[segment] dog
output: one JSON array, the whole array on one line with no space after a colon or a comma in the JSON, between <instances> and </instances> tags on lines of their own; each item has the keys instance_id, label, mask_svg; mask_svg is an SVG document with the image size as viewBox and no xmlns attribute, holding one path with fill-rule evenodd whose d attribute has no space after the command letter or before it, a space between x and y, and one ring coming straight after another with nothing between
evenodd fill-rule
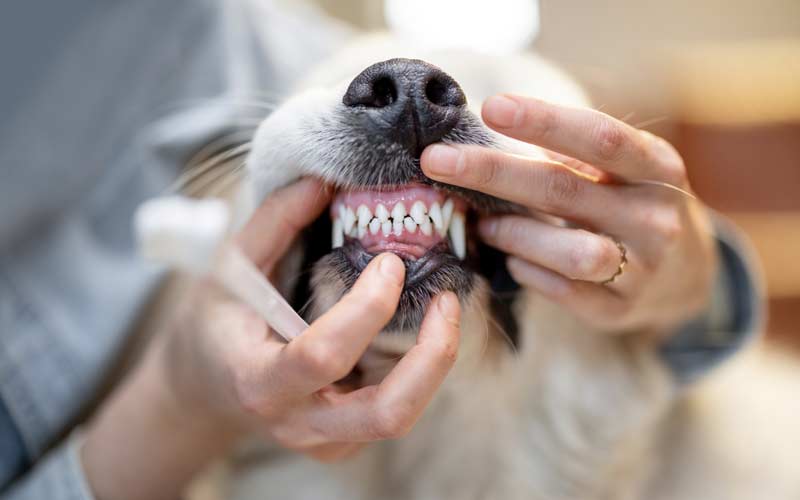
<instances>
[{"instance_id":1,"label":"dog","mask_svg":"<svg viewBox=\"0 0 800 500\"><path fill-rule=\"evenodd\" d=\"M243 217L271 192L305 175L320 178L337 189L330 210L311 226L291 251L279 283L299 308L305 304L309 322L343 297L375 252L392 250L406 261L407 279L397 312L358 364L358 383L378 382L412 344L430 298L444 290L455 290L463 306L461 347L456 365L416 426L402 439L371 444L356 457L341 464L323 464L259 442L245 446L194 487L195 499L207 495L238 500L277 499L422 499L585 500L659 498L761 498L763 482L753 480L737 487L712 452L706 456L696 445L696 433L702 426L692 391L679 391L647 335L617 335L596 332L554 303L514 285L504 266L504 256L476 239L474 225L477 214L517 212L520 208L505 200L425 179L418 164L422 148L434 142L478 144L532 157L543 157L541 149L497 134L482 123L476 106L494 93L513 92L571 106L590 106L584 90L557 67L533 54L498 57L458 51L411 51L386 35L363 36L314 70L290 97L261 122L249 144L244 175L235 199ZM776 494L768 498L789 498L800 490L796 481L787 481L786 497ZM707 471L713 487L696 470Z\"/></svg>"}]
</instances>

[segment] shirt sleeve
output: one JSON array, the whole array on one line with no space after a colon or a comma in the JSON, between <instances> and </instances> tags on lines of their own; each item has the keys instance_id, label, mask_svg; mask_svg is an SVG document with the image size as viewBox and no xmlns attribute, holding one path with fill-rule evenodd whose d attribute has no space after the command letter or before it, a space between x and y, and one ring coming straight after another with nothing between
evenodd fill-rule
<instances>
[{"instance_id":1,"label":"shirt sleeve","mask_svg":"<svg viewBox=\"0 0 800 500\"><path fill-rule=\"evenodd\" d=\"M693 382L742 349L762 331L764 312L763 293L755 257L749 245L731 223L716 215L715 220L719 266L710 305L707 310L698 317L684 325L661 346L660 355L669 367L679 385L684 385Z\"/></svg>"},{"instance_id":2,"label":"shirt sleeve","mask_svg":"<svg viewBox=\"0 0 800 500\"><path fill-rule=\"evenodd\" d=\"M86 480L81 463L79 454L83 436L78 432L73 432L66 440L47 454L24 476L14 484L12 488L0 495L0 500L95 500Z\"/></svg>"}]
</instances>

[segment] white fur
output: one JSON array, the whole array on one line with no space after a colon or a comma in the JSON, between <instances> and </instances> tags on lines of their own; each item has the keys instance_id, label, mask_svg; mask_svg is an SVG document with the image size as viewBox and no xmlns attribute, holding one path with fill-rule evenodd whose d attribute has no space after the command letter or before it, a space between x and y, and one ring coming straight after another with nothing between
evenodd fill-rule
<instances>
[{"instance_id":1,"label":"white fur","mask_svg":"<svg viewBox=\"0 0 800 500\"><path fill-rule=\"evenodd\" d=\"M676 400L673 385L653 346L636 336L613 336L593 331L550 302L529 293L518 301L516 315L520 325L521 350L515 353L504 344L502 333L488 316L485 283L481 282L464 312L461 351L455 367L422 418L408 436L400 440L371 444L356 460L328 466L276 448L257 446L243 450L228 463L223 497L238 500L475 499L529 500L654 498L654 491L647 492L665 466L659 459L666 456L658 429L671 419ZM418 57L441 67L462 85L473 108L487 96L499 92L515 92L565 104L585 105L588 101L578 85L545 61L531 54L502 58L460 53L407 53L385 36L363 38L312 73L296 94L260 125L248 163L248 188L255 201L301 175L335 176L326 163L333 151L304 148L303 138L310 128L321 127L341 101L346 84L367 65L394 57ZM503 138L505 148L528 154L538 154L535 148Z\"/></svg>"}]
</instances>

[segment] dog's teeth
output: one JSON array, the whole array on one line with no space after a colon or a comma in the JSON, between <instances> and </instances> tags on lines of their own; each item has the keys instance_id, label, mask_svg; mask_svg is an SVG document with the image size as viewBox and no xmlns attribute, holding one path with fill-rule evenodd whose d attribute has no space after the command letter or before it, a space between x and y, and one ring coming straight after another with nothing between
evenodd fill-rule
<instances>
[{"instance_id":1,"label":"dog's teeth","mask_svg":"<svg viewBox=\"0 0 800 500\"><path fill-rule=\"evenodd\" d=\"M451 219L454 209L454 203L451 199L447 199L444 204L442 208L443 227L448 228L450 224Z\"/></svg>"},{"instance_id":2,"label":"dog's teeth","mask_svg":"<svg viewBox=\"0 0 800 500\"><path fill-rule=\"evenodd\" d=\"M403 220L404 227L407 232L411 233L415 233L418 227L416 223L410 216L406 216Z\"/></svg>"},{"instance_id":3,"label":"dog's teeth","mask_svg":"<svg viewBox=\"0 0 800 500\"><path fill-rule=\"evenodd\" d=\"M398 221L402 222L404 218L407 214L405 205L401 202L397 202L393 208L391 214L392 219L396 222Z\"/></svg>"},{"instance_id":4,"label":"dog's teeth","mask_svg":"<svg viewBox=\"0 0 800 500\"><path fill-rule=\"evenodd\" d=\"M389 235L392 231L392 223L387 220L381 223L381 230L384 237L388 237Z\"/></svg>"},{"instance_id":5,"label":"dog's teeth","mask_svg":"<svg viewBox=\"0 0 800 500\"><path fill-rule=\"evenodd\" d=\"M375 235L376 235L381 228L381 222L376 218L374 218L370 221L369 226L369 230L370 234Z\"/></svg>"},{"instance_id":6,"label":"dog's teeth","mask_svg":"<svg viewBox=\"0 0 800 500\"><path fill-rule=\"evenodd\" d=\"M449 228L450 237L454 254L459 258L463 260L466 256L465 218L463 214L459 213L453 213Z\"/></svg>"},{"instance_id":7,"label":"dog's teeth","mask_svg":"<svg viewBox=\"0 0 800 500\"><path fill-rule=\"evenodd\" d=\"M346 207L342 204L341 203L338 207L338 211L339 219L343 221L344 221L346 214Z\"/></svg>"},{"instance_id":8,"label":"dog's teeth","mask_svg":"<svg viewBox=\"0 0 800 500\"><path fill-rule=\"evenodd\" d=\"M421 231L424 235L429 236L431 235L433 231L433 227L429 218L426 217L423 222L419 225L419 227Z\"/></svg>"},{"instance_id":9,"label":"dog's teeth","mask_svg":"<svg viewBox=\"0 0 800 500\"><path fill-rule=\"evenodd\" d=\"M370 222L373 216L371 210L367 206L362 204L358 208L356 213L357 215L357 220L358 226L366 228Z\"/></svg>"},{"instance_id":10,"label":"dog's teeth","mask_svg":"<svg viewBox=\"0 0 800 500\"><path fill-rule=\"evenodd\" d=\"M375 211L375 217L377 217L381 223L385 222L390 218L390 214L386 207L382 204L378 204Z\"/></svg>"},{"instance_id":11,"label":"dog's teeth","mask_svg":"<svg viewBox=\"0 0 800 500\"><path fill-rule=\"evenodd\" d=\"M346 207L345 214L343 218L344 230L346 234L352 234L353 230L356 220L356 215L350 207Z\"/></svg>"},{"instance_id":12,"label":"dog's teeth","mask_svg":"<svg viewBox=\"0 0 800 500\"><path fill-rule=\"evenodd\" d=\"M425 204L421 201L416 201L412 206L410 211L410 215L417 224L422 225L424 221L428 220L427 211Z\"/></svg>"},{"instance_id":13,"label":"dog's teeth","mask_svg":"<svg viewBox=\"0 0 800 500\"><path fill-rule=\"evenodd\" d=\"M342 246L344 242L343 222L340 218L335 218L333 223L332 236L332 246L334 249Z\"/></svg>"},{"instance_id":14,"label":"dog's teeth","mask_svg":"<svg viewBox=\"0 0 800 500\"><path fill-rule=\"evenodd\" d=\"M447 228L444 224L443 219L443 215L440 206L438 202L434 202L431 206L429 210L428 215L433 223L433 225L437 232L443 237Z\"/></svg>"},{"instance_id":15,"label":"dog's teeth","mask_svg":"<svg viewBox=\"0 0 800 500\"><path fill-rule=\"evenodd\" d=\"M358 239L362 239L367 233L367 227L359 224L357 227L357 237Z\"/></svg>"},{"instance_id":16,"label":"dog's teeth","mask_svg":"<svg viewBox=\"0 0 800 500\"><path fill-rule=\"evenodd\" d=\"M402 219L394 219L392 224L393 230L394 235L398 237L402 235L404 224Z\"/></svg>"}]
</instances>

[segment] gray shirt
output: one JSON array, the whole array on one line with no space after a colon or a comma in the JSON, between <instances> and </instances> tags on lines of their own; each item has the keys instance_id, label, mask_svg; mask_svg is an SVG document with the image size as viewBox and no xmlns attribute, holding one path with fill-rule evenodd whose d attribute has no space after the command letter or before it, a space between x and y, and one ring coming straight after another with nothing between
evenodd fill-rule
<instances>
[{"instance_id":1,"label":"gray shirt","mask_svg":"<svg viewBox=\"0 0 800 500\"><path fill-rule=\"evenodd\" d=\"M135 257L130 223L133 210L142 200L165 191L188 155L205 143L251 122L265 113L261 107L247 104L254 100L275 101L304 69L335 47L346 31L306 11L302 17L282 12L265 0L72 0L63 3L40 0L6 0L0 20L0 154L0 255L0 499L90 499L73 441L62 439L86 408L124 344L127 330L158 278L158 273ZM756 295L735 245L723 245L739 273L719 286L727 304L748 304L746 311L720 329L709 328L708 317L699 318L665 348L665 357L682 379L700 372L733 350L753 327Z\"/></svg>"}]
</instances>

